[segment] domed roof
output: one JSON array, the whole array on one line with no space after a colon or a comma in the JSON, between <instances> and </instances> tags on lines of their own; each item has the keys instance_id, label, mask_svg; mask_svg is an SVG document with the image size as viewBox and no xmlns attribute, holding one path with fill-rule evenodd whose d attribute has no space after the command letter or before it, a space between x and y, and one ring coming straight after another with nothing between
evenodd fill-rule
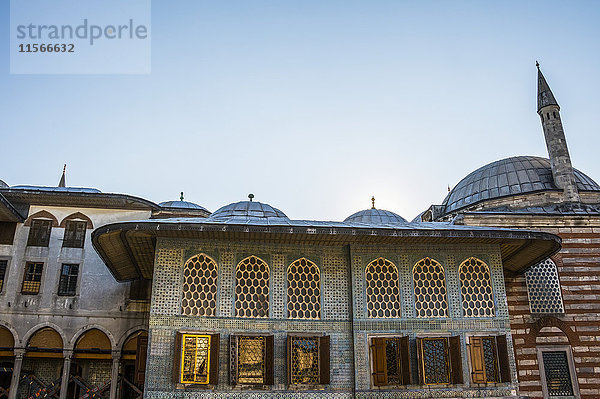
<instances>
[{"instance_id":1,"label":"domed roof","mask_svg":"<svg viewBox=\"0 0 600 399\"><path fill-rule=\"evenodd\" d=\"M545 190L558 190L553 180L550 161L545 158L530 156L517 156L496 161L479 168L465 177L452 189L443 202L446 213L486 200L507 196ZM600 191L600 186L593 180L579 170L574 169L577 187L581 191Z\"/></svg>"},{"instance_id":2,"label":"domed roof","mask_svg":"<svg viewBox=\"0 0 600 399\"><path fill-rule=\"evenodd\" d=\"M407 220L395 213L387 210L371 208L357 212L346 218L343 222L355 222L380 225L381 224L408 224Z\"/></svg>"},{"instance_id":3,"label":"domed roof","mask_svg":"<svg viewBox=\"0 0 600 399\"><path fill-rule=\"evenodd\" d=\"M0 188L9 188L9 187L4 181L0 180Z\"/></svg>"},{"instance_id":4,"label":"domed roof","mask_svg":"<svg viewBox=\"0 0 600 399\"><path fill-rule=\"evenodd\" d=\"M160 207L165 208L169 208L190 209L195 209L202 210L206 211L206 208L194 203L186 201L165 201L167 202L162 202L158 204Z\"/></svg>"},{"instance_id":5,"label":"domed roof","mask_svg":"<svg viewBox=\"0 0 600 399\"><path fill-rule=\"evenodd\" d=\"M242 201L230 204L222 207L214 212L208 219L215 219L230 218L234 217L239 218L283 218L288 219L284 213L278 209L273 207L268 204L254 201Z\"/></svg>"}]
</instances>

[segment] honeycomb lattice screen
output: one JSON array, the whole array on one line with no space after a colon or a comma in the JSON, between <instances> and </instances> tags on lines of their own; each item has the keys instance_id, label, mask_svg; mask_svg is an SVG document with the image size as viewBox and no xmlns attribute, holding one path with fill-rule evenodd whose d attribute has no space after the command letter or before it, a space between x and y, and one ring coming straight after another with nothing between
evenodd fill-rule
<instances>
[{"instance_id":1,"label":"honeycomb lattice screen","mask_svg":"<svg viewBox=\"0 0 600 399\"><path fill-rule=\"evenodd\" d=\"M236 270L235 307L235 313L236 317L244 317L265 318L269 316L269 267L266 262L255 256L249 256L241 261L238 265Z\"/></svg>"},{"instance_id":2,"label":"honeycomb lattice screen","mask_svg":"<svg viewBox=\"0 0 600 399\"><path fill-rule=\"evenodd\" d=\"M546 259L527 270L525 274L529 301L531 313L564 313L563 303L559 278L556 265L551 259Z\"/></svg>"},{"instance_id":3,"label":"honeycomb lattice screen","mask_svg":"<svg viewBox=\"0 0 600 399\"><path fill-rule=\"evenodd\" d=\"M393 263L388 260L383 258L379 258L368 264L365 271L368 318L395 318L400 317L400 297L398 269Z\"/></svg>"},{"instance_id":4,"label":"honeycomb lattice screen","mask_svg":"<svg viewBox=\"0 0 600 399\"><path fill-rule=\"evenodd\" d=\"M415 306L416 316L425 318L434 317L448 317L448 307L445 275L443 266L438 262L430 258L425 258L416 263L413 269L413 274L415 298Z\"/></svg>"},{"instance_id":5,"label":"honeycomb lattice screen","mask_svg":"<svg viewBox=\"0 0 600 399\"><path fill-rule=\"evenodd\" d=\"M265 380L265 362L264 364L266 346L265 341L265 337L261 336L240 336L238 342L237 368L238 372L237 382L243 384L263 384Z\"/></svg>"},{"instance_id":6,"label":"honeycomb lattice screen","mask_svg":"<svg viewBox=\"0 0 600 399\"><path fill-rule=\"evenodd\" d=\"M461 264L459 271L459 275L461 287L463 315L466 317L493 317L495 314L495 308L490 271L487 265L477 258L469 258Z\"/></svg>"},{"instance_id":7,"label":"honeycomb lattice screen","mask_svg":"<svg viewBox=\"0 0 600 399\"><path fill-rule=\"evenodd\" d=\"M217 280L218 272L216 262L205 254L199 254L192 257L185 263L184 268L183 296L182 301L182 314L186 315L203 316L215 316L216 312L217 292Z\"/></svg>"},{"instance_id":8,"label":"honeycomb lattice screen","mask_svg":"<svg viewBox=\"0 0 600 399\"><path fill-rule=\"evenodd\" d=\"M292 337L291 348L291 384L319 384L319 339L316 337Z\"/></svg>"},{"instance_id":9,"label":"honeycomb lattice screen","mask_svg":"<svg viewBox=\"0 0 600 399\"><path fill-rule=\"evenodd\" d=\"M287 282L288 286L287 291L287 304L288 318L293 319L321 319L321 309L320 276L320 272L317 265L305 258L302 258L295 261L288 267L287 276Z\"/></svg>"}]
</instances>

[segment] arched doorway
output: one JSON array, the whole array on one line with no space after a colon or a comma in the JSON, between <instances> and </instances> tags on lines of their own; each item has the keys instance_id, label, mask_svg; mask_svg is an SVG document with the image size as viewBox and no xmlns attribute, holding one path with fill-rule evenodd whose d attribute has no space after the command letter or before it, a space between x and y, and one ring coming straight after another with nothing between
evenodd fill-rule
<instances>
[{"instance_id":1,"label":"arched doorway","mask_svg":"<svg viewBox=\"0 0 600 399\"><path fill-rule=\"evenodd\" d=\"M146 359L148 343L148 332L141 330L130 335L123 345L121 360L122 380L120 394L122 399L138 399L143 397L143 392L145 379Z\"/></svg>"},{"instance_id":2,"label":"arched doorway","mask_svg":"<svg viewBox=\"0 0 600 399\"><path fill-rule=\"evenodd\" d=\"M0 325L0 398L4 399L8 397L13 369L14 359L14 338L12 333L6 328Z\"/></svg>"},{"instance_id":3,"label":"arched doorway","mask_svg":"<svg viewBox=\"0 0 600 399\"><path fill-rule=\"evenodd\" d=\"M18 394L22 398L36 398L42 396L51 398L59 396L61 381L61 374L63 363L63 341L61 336L57 331L50 327L43 327L35 332L28 340L24 357L22 368Z\"/></svg>"},{"instance_id":4,"label":"arched doorway","mask_svg":"<svg viewBox=\"0 0 600 399\"><path fill-rule=\"evenodd\" d=\"M93 328L83 333L77 340L74 347L70 381L73 385L70 384L68 392L68 398L73 399L85 397L92 397L96 399L103 398L109 398L110 392L112 365L112 348L111 341L105 333L98 329Z\"/></svg>"}]
</instances>

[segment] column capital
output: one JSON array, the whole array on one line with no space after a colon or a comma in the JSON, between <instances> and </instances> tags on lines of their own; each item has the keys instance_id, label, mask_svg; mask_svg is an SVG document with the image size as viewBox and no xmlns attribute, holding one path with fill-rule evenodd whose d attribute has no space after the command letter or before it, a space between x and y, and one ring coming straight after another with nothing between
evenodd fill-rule
<instances>
[{"instance_id":1,"label":"column capital","mask_svg":"<svg viewBox=\"0 0 600 399\"><path fill-rule=\"evenodd\" d=\"M66 359L71 359L73 356L74 350L72 349L63 349L63 357Z\"/></svg>"},{"instance_id":2,"label":"column capital","mask_svg":"<svg viewBox=\"0 0 600 399\"><path fill-rule=\"evenodd\" d=\"M121 356L121 351L119 350L112 350L111 352L113 361L118 360L120 360Z\"/></svg>"},{"instance_id":3,"label":"column capital","mask_svg":"<svg viewBox=\"0 0 600 399\"><path fill-rule=\"evenodd\" d=\"M14 352L15 357L20 358L22 358L26 352L26 349L24 348L14 348L13 352Z\"/></svg>"}]
</instances>

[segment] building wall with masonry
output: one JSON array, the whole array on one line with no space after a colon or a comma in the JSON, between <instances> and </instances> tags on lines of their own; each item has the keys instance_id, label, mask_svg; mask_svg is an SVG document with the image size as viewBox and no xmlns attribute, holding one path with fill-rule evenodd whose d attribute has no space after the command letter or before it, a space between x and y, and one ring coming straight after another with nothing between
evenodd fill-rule
<instances>
[{"instance_id":1,"label":"building wall with masonry","mask_svg":"<svg viewBox=\"0 0 600 399\"><path fill-rule=\"evenodd\" d=\"M156 249L149 325L150 337L145 389L147 398L233 398L237 397L266 398L347 398L352 397L371 398L494 397L515 397L517 386L513 383L473 386L470 381L466 344L466 337L474 332L492 335L507 334L513 382L516 376L499 246L492 245L366 246L322 246L314 244L300 245L227 241L158 239ZM416 374L416 356L415 337L419 335L461 335L464 385L436 387L412 385L387 389L373 388L371 381L369 338L375 334L409 335L411 342L413 374ZM173 380L176 334L179 330L220 334L219 381L215 387L177 387ZM229 383L229 336L238 333L261 333L274 335L274 385L260 390L233 386ZM326 334L330 336L331 383L305 390L287 385L286 337L288 333L303 333ZM200 253L208 255L218 263L218 297L215 317L182 315L181 307L184 265L189 258ZM286 318L286 269L292 262L303 257L310 259L321 269L321 320L292 320ZM250 255L259 256L270 267L269 318L235 318L235 268L240 261ZM393 319L367 319L365 296L365 269L367 264L378 257L386 258L398 267L401 293L401 317ZM419 260L426 257L436 258L446 270L450 318L428 319L415 318L412 281L412 266ZM490 267L496 306L496 316L483 319L462 317L458 268L463 260L473 256L478 257Z\"/></svg>"}]
</instances>

